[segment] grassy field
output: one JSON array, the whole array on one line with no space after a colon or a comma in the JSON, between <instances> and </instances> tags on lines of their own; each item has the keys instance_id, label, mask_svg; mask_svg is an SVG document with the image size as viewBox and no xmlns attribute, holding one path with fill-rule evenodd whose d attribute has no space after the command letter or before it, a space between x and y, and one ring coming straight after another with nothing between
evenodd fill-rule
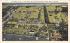
<instances>
[{"instance_id":1,"label":"grassy field","mask_svg":"<svg viewBox=\"0 0 70 43\"><path fill-rule=\"evenodd\" d=\"M27 35L27 36L34 35L35 36L36 35L36 36L44 36L45 38L46 36L54 34L55 33L63 34L63 33L60 33L67 30L64 30L64 28L67 28L67 27L64 27L68 25L68 20L67 19L68 19L68 17L67 14L65 12L62 12L63 7L62 6L52 6L52 5L50 5L46 7L45 5L45 8L43 6L42 7L36 7L36 6L20 6L11 12L12 18L7 22L5 24L7 24L3 27L3 34L16 34L16 35ZM46 11L46 13L45 13L45 8L46 8L47 11ZM45 22L46 20L48 20L48 23ZM45 16L45 15L48 15L48 16ZM63 29L63 31L61 29ZM61 25L61 24L63 24ZM57 25L59 25L57 26ZM47 17L48 17L48 18ZM47 19L46 19L47 18ZM60 32L61 31L61 32ZM50 37L50 36L49 37Z\"/></svg>"}]
</instances>

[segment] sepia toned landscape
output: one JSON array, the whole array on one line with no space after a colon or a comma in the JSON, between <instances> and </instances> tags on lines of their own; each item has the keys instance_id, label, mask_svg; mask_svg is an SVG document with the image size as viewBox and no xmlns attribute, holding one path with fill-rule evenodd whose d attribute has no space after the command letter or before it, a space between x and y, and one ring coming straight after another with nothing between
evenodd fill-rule
<instances>
[{"instance_id":1,"label":"sepia toned landscape","mask_svg":"<svg viewBox=\"0 0 70 43\"><path fill-rule=\"evenodd\" d=\"M38 3L36 4L34 3L32 4L33 3L29 4L24 3L26 4L22 3L2 3L2 36L3 34L2 40L5 41L68 41L68 4L66 3L54 3L48 4L50 3Z\"/></svg>"}]
</instances>

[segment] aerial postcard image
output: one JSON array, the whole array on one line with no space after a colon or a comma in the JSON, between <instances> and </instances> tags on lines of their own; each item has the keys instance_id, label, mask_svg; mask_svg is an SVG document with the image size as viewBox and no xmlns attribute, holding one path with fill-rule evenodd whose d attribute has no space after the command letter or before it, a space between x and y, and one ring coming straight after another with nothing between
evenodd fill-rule
<instances>
[{"instance_id":1,"label":"aerial postcard image","mask_svg":"<svg viewBox=\"0 0 70 43\"><path fill-rule=\"evenodd\" d=\"M68 3L2 3L2 41L68 41Z\"/></svg>"}]
</instances>

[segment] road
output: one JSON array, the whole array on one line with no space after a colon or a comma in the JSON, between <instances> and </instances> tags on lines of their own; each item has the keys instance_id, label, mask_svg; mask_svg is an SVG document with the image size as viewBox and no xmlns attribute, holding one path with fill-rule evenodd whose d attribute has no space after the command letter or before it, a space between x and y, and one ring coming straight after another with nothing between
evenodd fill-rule
<instances>
[{"instance_id":1,"label":"road","mask_svg":"<svg viewBox=\"0 0 70 43\"><path fill-rule=\"evenodd\" d=\"M3 39L2 39L3 41L49 41L45 37L42 38L42 37L41 38L35 37L35 36L24 36L24 35L6 34L6 35L3 35ZM37 38L38 38L38 39ZM37 40L36 39L37 39Z\"/></svg>"},{"instance_id":2,"label":"road","mask_svg":"<svg viewBox=\"0 0 70 43\"><path fill-rule=\"evenodd\" d=\"M6 23L6 22L12 17L11 12L14 10L12 6L7 12L7 13L3 18L2 16L3 20L3 23L2 24Z\"/></svg>"}]
</instances>

